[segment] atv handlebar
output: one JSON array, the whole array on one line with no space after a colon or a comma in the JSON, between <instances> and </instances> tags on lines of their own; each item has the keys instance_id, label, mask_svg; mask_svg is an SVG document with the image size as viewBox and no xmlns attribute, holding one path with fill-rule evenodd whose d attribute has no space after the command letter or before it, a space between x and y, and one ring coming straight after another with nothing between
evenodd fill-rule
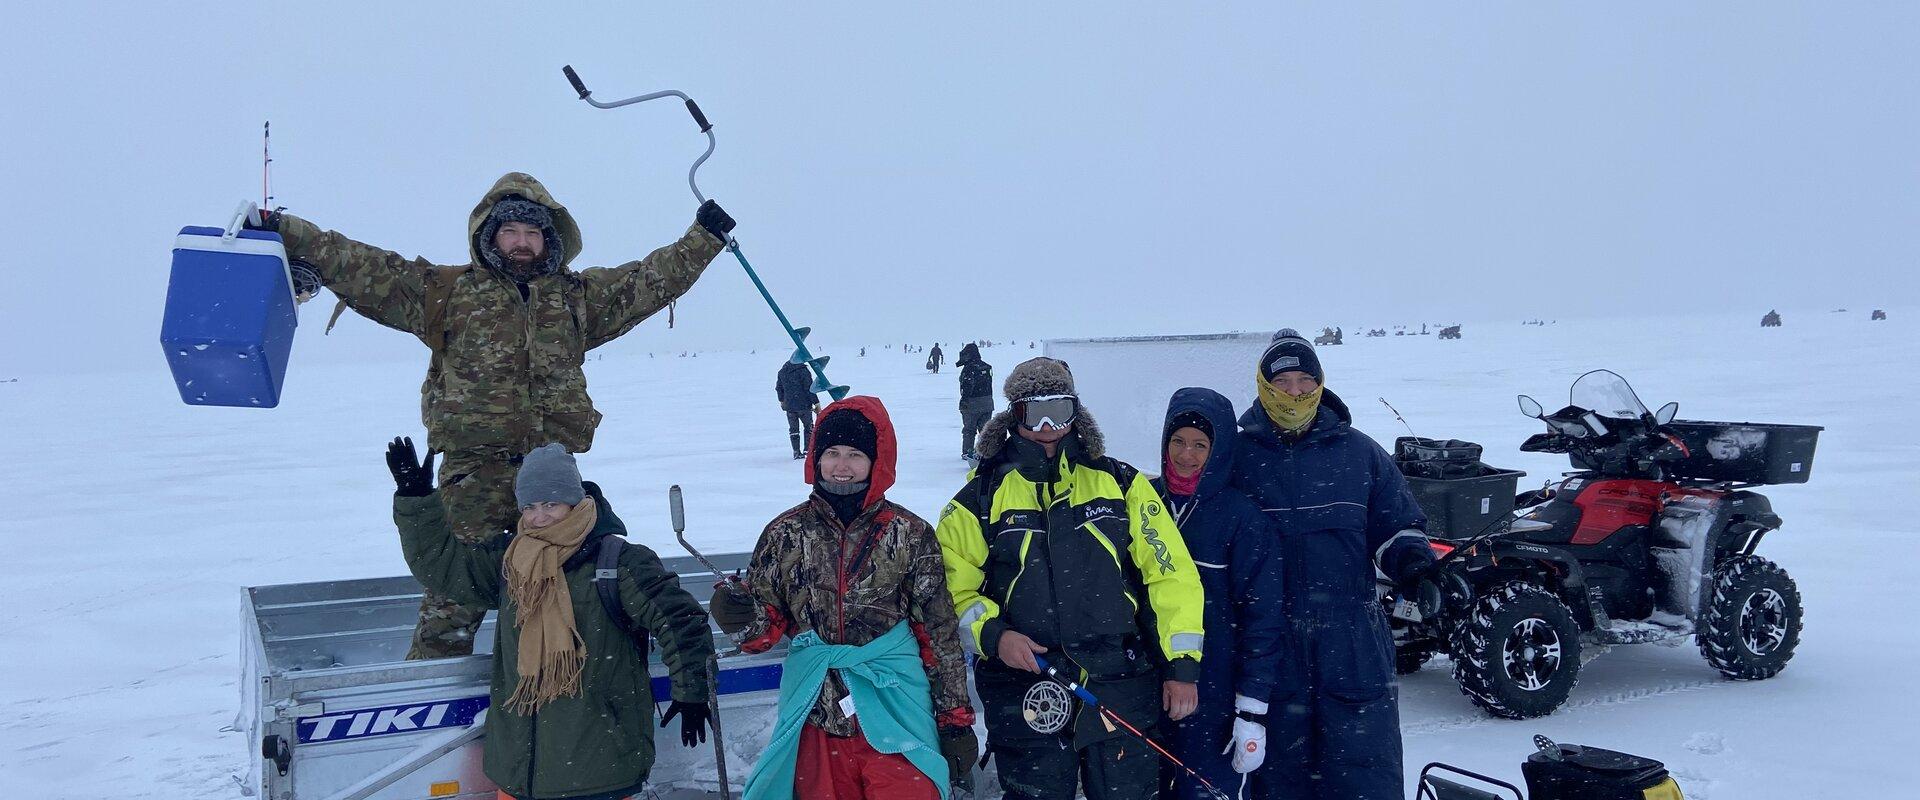
<instances>
[{"instance_id":1,"label":"atv handlebar","mask_svg":"<svg viewBox=\"0 0 1920 800\"><path fill-rule=\"evenodd\" d=\"M1567 438L1555 433L1540 433L1531 436L1518 448L1523 452L1560 453L1568 452Z\"/></svg>"}]
</instances>

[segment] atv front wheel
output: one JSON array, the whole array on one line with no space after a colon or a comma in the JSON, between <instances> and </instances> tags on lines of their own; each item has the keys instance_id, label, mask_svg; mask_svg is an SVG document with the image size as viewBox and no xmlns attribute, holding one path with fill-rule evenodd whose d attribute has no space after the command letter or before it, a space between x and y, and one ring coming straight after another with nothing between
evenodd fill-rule
<instances>
[{"instance_id":1,"label":"atv front wheel","mask_svg":"<svg viewBox=\"0 0 1920 800\"><path fill-rule=\"evenodd\" d=\"M1430 651L1423 649L1404 649L1396 651L1395 656L1394 670L1396 675L1403 676L1417 673L1432 656Z\"/></svg>"},{"instance_id":2,"label":"atv front wheel","mask_svg":"<svg viewBox=\"0 0 1920 800\"><path fill-rule=\"evenodd\" d=\"M1726 560L1713 573L1713 594L1696 638L1701 652L1710 665L1734 680L1755 680L1769 678L1782 671L1792 656L1802 628L1802 605L1796 584L1784 570L1765 558L1749 555Z\"/></svg>"},{"instance_id":3,"label":"atv front wheel","mask_svg":"<svg viewBox=\"0 0 1920 800\"><path fill-rule=\"evenodd\" d=\"M1548 715L1565 702L1577 680L1580 663L1580 629L1568 607L1553 593L1539 586L1523 582L1511 582L1495 588L1472 604L1453 642L1454 678L1471 701L1494 716L1515 719Z\"/></svg>"}]
</instances>

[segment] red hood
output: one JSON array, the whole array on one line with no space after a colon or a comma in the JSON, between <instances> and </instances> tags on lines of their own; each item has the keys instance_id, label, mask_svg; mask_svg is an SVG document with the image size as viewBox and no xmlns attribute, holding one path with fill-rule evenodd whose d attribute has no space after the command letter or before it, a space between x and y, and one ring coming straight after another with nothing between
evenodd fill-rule
<instances>
[{"instance_id":1,"label":"red hood","mask_svg":"<svg viewBox=\"0 0 1920 800\"><path fill-rule=\"evenodd\" d=\"M876 396L851 396L830 404L822 410L816 420L816 429L827 416L844 409L864 416L876 429L876 451L869 479L869 486L863 507L870 507L884 499L885 492L894 484L896 472L897 450L894 430L884 405ZM819 454L817 444L812 446L805 461L804 480L811 487L816 483L816 467Z\"/></svg>"}]
</instances>

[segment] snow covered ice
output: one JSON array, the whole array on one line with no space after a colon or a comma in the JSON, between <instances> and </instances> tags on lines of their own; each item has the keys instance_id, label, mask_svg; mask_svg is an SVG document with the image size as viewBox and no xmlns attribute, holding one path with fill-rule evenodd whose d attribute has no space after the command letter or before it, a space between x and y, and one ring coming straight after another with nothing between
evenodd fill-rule
<instances>
[{"instance_id":1,"label":"snow covered ice","mask_svg":"<svg viewBox=\"0 0 1920 800\"><path fill-rule=\"evenodd\" d=\"M1520 453L1516 446L1539 425L1514 411L1515 393L1555 399L1577 373L1604 366L1626 376L1649 405L1678 400L1682 417L1825 425L1811 483L1766 490L1786 525L1760 548L1798 580L1806 606L1804 635L1792 665L1771 681L1726 681L1690 647L1621 646L1590 662L1566 707L1544 719L1513 722L1489 718L1460 695L1442 659L1401 682L1407 772L1440 760L1515 781L1533 733L1666 760L1691 798L1880 797L1906 779L1905 736L1919 707L1906 678L1920 656L1920 636L1902 614L1920 549L1910 508L1920 487L1920 438L1912 434L1920 342L1911 311L1895 310L1890 321L1868 323L1865 315L1794 314L1788 328L1758 329L1748 314L1720 317L1469 324L1467 339L1353 337L1321 351L1332 388L1350 399L1359 428L1384 441L1403 431L1374 397L1388 397L1420 434L1480 441L1490 463L1527 470L1524 489L1568 469L1562 456ZM302 335L278 410L191 408L180 403L161 360L126 372L28 373L0 386L0 414L13 423L0 477L11 501L0 530L7 547L7 579L0 582L0 783L17 797L236 798L256 745L228 726L237 714L240 586L403 574L381 447L394 434L420 435L417 392L426 352L410 339L355 321L389 358L348 362L317 357L339 340ZM586 365L594 396L607 417L581 470L604 486L639 540L666 555L680 554L667 522L666 486L685 487L689 539L716 552L748 549L766 521L806 492L770 385L785 349L772 342L756 354L705 352L698 358L649 357L637 343L615 343ZM923 356L822 327L832 378L885 400L900 432L900 482L889 496L931 520L962 482L954 373L927 374ZM1208 382L1244 407L1253 388L1251 374L1202 374L1187 360L1120 359L1142 387L1132 402L1157 417L1171 387ZM1024 341L981 350L1000 374L1031 355ZM1089 408L1116 430L1134 413L1089 394ZM1087 383L1112 384L1105 365L1075 363ZM1274 320L1306 331L1320 326L1307 320ZM1156 472L1158 460L1121 450ZM737 776L751 754L735 748Z\"/></svg>"}]
</instances>

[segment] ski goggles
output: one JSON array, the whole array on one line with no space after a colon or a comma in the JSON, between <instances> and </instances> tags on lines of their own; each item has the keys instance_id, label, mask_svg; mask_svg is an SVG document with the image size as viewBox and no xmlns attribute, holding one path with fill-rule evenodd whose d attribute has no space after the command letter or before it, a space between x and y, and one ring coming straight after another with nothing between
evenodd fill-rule
<instances>
[{"instance_id":1,"label":"ski goggles","mask_svg":"<svg viewBox=\"0 0 1920 800\"><path fill-rule=\"evenodd\" d=\"M1044 428L1063 429L1072 424L1078 412L1077 396L1064 394L1032 397L1015 402L1013 408L1017 421L1024 427L1030 430L1038 431Z\"/></svg>"}]
</instances>

